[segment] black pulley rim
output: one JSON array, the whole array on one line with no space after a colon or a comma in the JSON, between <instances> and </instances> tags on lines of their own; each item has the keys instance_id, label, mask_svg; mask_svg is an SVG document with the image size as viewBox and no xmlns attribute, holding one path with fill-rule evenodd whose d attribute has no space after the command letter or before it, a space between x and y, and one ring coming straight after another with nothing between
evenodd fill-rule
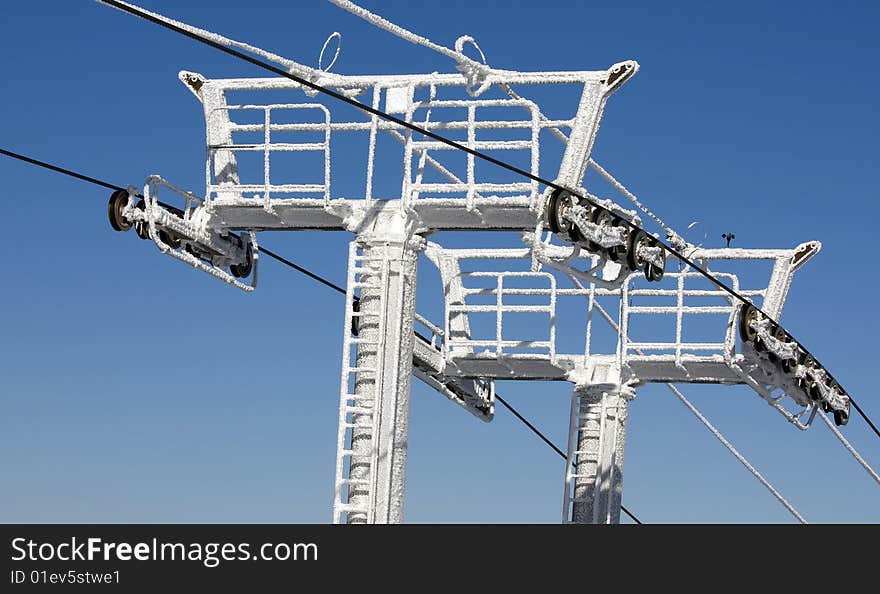
<instances>
[{"instance_id":1,"label":"black pulley rim","mask_svg":"<svg viewBox=\"0 0 880 594\"><path fill-rule=\"evenodd\" d=\"M757 335L751 324L758 319L758 312L756 308L750 304L745 304L740 308L739 323L740 338L745 342L755 342Z\"/></svg>"},{"instance_id":2,"label":"black pulley rim","mask_svg":"<svg viewBox=\"0 0 880 594\"><path fill-rule=\"evenodd\" d=\"M590 217L591 222L599 226L606 225L611 225L612 221L612 214L606 209L601 207L597 207L592 210ZM604 251L604 248L597 243L589 240L588 245L589 250L593 252L599 252Z\"/></svg>"},{"instance_id":3,"label":"black pulley rim","mask_svg":"<svg viewBox=\"0 0 880 594\"><path fill-rule=\"evenodd\" d=\"M238 278L245 278L251 275L253 264L253 250L251 244L249 243L246 249L246 253L245 262L242 264L234 264L230 266L230 270L233 275Z\"/></svg>"},{"instance_id":4,"label":"black pulley rim","mask_svg":"<svg viewBox=\"0 0 880 594\"><path fill-rule=\"evenodd\" d=\"M651 262L648 262L645 266L645 275L646 279L650 282L657 282L662 280L664 273L664 269L658 266Z\"/></svg>"},{"instance_id":5,"label":"black pulley rim","mask_svg":"<svg viewBox=\"0 0 880 594\"><path fill-rule=\"evenodd\" d=\"M566 233L570 231L572 224L564 215L574 204L571 194L567 192L560 192L558 198L555 211L556 225L560 230L561 233Z\"/></svg>"},{"instance_id":6,"label":"black pulley rim","mask_svg":"<svg viewBox=\"0 0 880 594\"><path fill-rule=\"evenodd\" d=\"M627 262L629 269L635 271L643 268L644 263L638 256L638 251L639 247L643 246L647 239L647 235L644 231L640 230L630 234L627 249Z\"/></svg>"},{"instance_id":7,"label":"black pulley rim","mask_svg":"<svg viewBox=\"0 0 880 594\"><path fill-rule=\"evenodd\" d=\"M572 206L574 202L571 194L564 190L557 190L553 192L548 200L547 213L547 221L550 228L554 233L565 235L569 232L572 226L570 222L564 216L566 210Z\"/></svg>"},{"instance_id":8,"label":"black pulley rim","mask_svg":"<svg viewBox=\"0 0 880 594\"><path fill-rule=\"evenodd\" d=\"M132 226L131 222L123 216L123 212L128 203L128 192L125 190L117 190L111 194L108 206L108 217L112 228L117 231L124 232L130 230Z\"/></svg>"}]
</instances>

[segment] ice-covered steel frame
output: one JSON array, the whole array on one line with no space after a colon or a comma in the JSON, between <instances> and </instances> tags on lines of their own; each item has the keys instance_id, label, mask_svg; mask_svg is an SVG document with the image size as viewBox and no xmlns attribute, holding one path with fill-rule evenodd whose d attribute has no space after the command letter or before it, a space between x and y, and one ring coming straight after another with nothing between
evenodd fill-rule
<instances>
[{"instance_id":1,"label":"ice-covered steel frame","mask_svg":"<svg viewBox=\"0 0 880 594\"><path fill-rule=\"evenodd\" d=\"M439 346L444 358L441 373L449 377L510 378L538 380L565 380L578 383L585 371L597 365L619 368L625 381L633 386L643 383L695 383L748 384L799 428L805 429L816 404L788 375L777 373L766 355L739 340L736 328L742 305L686 266L666 273L662 281L647 286L641 273L626 273L613 288L584 284L575 276L546 265L534 271L534 251L528 248L500 249L446 249L431 243L425 251L441 274L445 299L444 327ZM695 249L689 254L778 319L795 272L821 249L821 243L812 241L790 249ZM576 301L587 307L583 351L567 350L557 343L557 329L566 323L564 312L573 310L558 304ZM618 338L614 353L593 351L592 336L596 322L610 323ZM522 314L533 314L528 330L533 340L510 339L505 336L505 320ZM741 267L751 284L769 267L769 276L760 285L743 286L739 274L720 272L725 265ZM663 330L659 325L665 321L668 339L632 338L631 333L646 324L654 336ZM597 256L581 255L568 266L583 260L586 268L601 267ZM477 329L473 317L488 315L493 321ZM794 401L793 412L781 405L786 395ZM508 286L514 281L530 280L529 286ZM529 304L510 302L517 299L530 299Z\"/></svg>"},{"instance_id":2,"label":"ice-covered steel frame","mask_svg":"<svg viewBox=\"0 0 880 594\"><path fill-rule=\"evenodd\" d=\"M206 212L203 199L181 189L156 175L148 177L143 187L141 200L136 202L137 190L131 186L128 190L127 203L122 212L123 216L134 225L143 239L152 239L160 251L247 292L253 291L257 287L259 250L253 229L241 234L235 233L226 228L219 228L206 224ZM228 271L229 267L250 260L248 276L251 282L242 282ZM183 208L177 209L160 200L160 192L164 200L170 194L172 201L183 202Z\"/></svg>"},{"instance_id":3,"label":"ice-covered steel frame","mask_svg":"<svg viewBox=\"0 0 880 594\"><path fill-rule=\"evenodd\" d=\"M247 291L256 286L257 230L344 229L356 233L349 262L334 521L393 522L401 520L410 370L480 418L492 418L493 378L562 379L575 383L566 475L566 521L618 522L627 404L640 382L748 383L802 430L803 416L820 404L846 419L849 402L832 379L770 318L778 318L793 272L820 248L816 242L790 250L702 250L687 243L590 157L606 98L639 69L635 62L622 62L605 71L524 73L494 69L463 56L464 43L477 43L463 35L453 51L404 30L345 0L332 1L396 35L454 58L460 74L348 77L312 69L251 46L154 15L148 17L220 45L239 48L283 65L299 76L298 82L276 79L209 80L193 72L181 72L180 78L203 103L207 130L206 195L200 200L157 177L150 178L139 203L133 188L110 199L111 224L120 231L134 223L140 236L153 239L160 250ZM641 234L637 214L586 192L581 183L589 165L666 231L670 254L699 261L707 271L714 260L772 260L775 265L767 288L743 289L738 273L712 270L733 288L727 292L692 285L703 278L688 268L666 274L664 284L647 289L636 286L643 261L647 280L662 279L666 254L647 235L632 235L613 220L615 215ZM444 229L519 230L527 247L523 250L459 252L424 242L425 235ZM440 268L446 300L443 329L414 313L415 257L421 249ZM335 193L331 167L339 133L361 134L366 140L365 190ZM550 118L511 86L567 83L583 86L574 116ZM587 298L586 339L582 353L558 346L558 297ZM446 155L457 149L503 154L495 163L512 162L516 153L526 151L527 165L511 167L530 180L489 180L478 176L474 153L466 153L464 166L447 164ZM376 167L377 137L387 134L403 146L400 189L378 191L373 182L388 175ZM592 354L591 327L596 311L615 329L616 354ZM272 159L282 154L318 156L324 166L286 168L298 176L292 181L278 181ZM316 97L321 87L352 97L372 96L351 115L340 115ZM546 131L563 142L564 149L554 176L540 172L542 135ZM664 340L631 337L644 317L672 319L673 336ZM694 317L719 317L724 329L710 339L694 339L685 332ZM559 206L559 195L539 192L541 178L589 197L590 208L578 203ZM517 259L529 269L464 270L460 263L464 259ZM548 324L546 337L533 322L528 338L509 336L510 318L536 314ZM288 93L285 101L259 99L230 104L229 95L250 92ZM185 209L165 206L155 197L162 186L185 200ZM482 313L495 317L488 337L482 338L471 317ZM546 224L573 246L553 245L543 232ZM246 154L261 161L257 176L241 169ZM762 299L764 312L739 306L733 299ZM779 404L787 394L803 409L793 414ZM627 265L609 262L626 242ZM617 298L617 320L599 301ZM398 114L425 133L388 119L386 114ZM430 330L430 339L412 332L417 321ZM489 130L519 134L516 138L485 136ZM744 344L735 350L737 317ZM494 115L499 109L518 113L514 118ZM560 227L573 223L580 239ZM429 169L440 175L441 182L425 178ZM558 281L567 276L574 288L562 287ZM457 135L458 147L440 141ZM516 298L537 299L538 303L516 303ZM721 303L693 303L710 298Z\"/></svg>"},{"instance_id":4,"label":"ice-covered steel frame","mask_svg":"<svg viewBox=\"0 0 880 594\"><path fill-rule=\"evenodd\" d=\"M297 83L272 79L209 80L193 72L181 72L180 78L204 105L207 143L205 200L200 204L199 219L206 229L245 230L342 229L354 232L364 254L386 253L392 244L396 263L414 261L413 238L445 229L516 230L531 229L540 218L544 199L537 181L481 179L473 155L467 155L464 166L451 163L449 145L420 137L404 127L358 111L340 116ZM406 308L415 280L415 264L389 269L388 258L360 256L350 255L334 506L334 522L395 522L401 519L408 411L409 375L400 371L401 362L447 397L486 421L492 418L495 385L490 377L463 378L445 375L441 345L457 339ZM552 173L556 182L585 192L581 186L606 98L638 70L637 63L624 61L605 71L523 73L491 70L476 91L467 76L451 74L351 77L313 73L318 82L351 96L372 95L372 107L398 114L428 130L464 135L469 149L496 152L502 160L513 160L511 153L523 153L533 177L540 175L541 132L569 132L558 171ZM547 119L535 103L521 97L480 95L495 86L548 84L574 84L580 96L573 116L563 119ZM346 197L333 192L333 151L340 133L361 134L366 155L364 191ZM399 191L379 196L374 185L378 136L389 135L402 146L402 162L396 175L403 180ZM282 153L317 156L321 166L295 170L296 179L279 181L272 159ZM429 328L431 339L405 340L416 321ZM260 102L260 93L286 94L287 101ZM351 320L373 320L375 328L366 325L355 337ZM245 172L241 160L258 157L262 166ZM638 217L608 201L608 208L632 220ZM519 279L552 278L549 274L522 272ZM517 343L503 340L498 320L497 350ZM532 347L553 349L553 338L533 342ZM258 98L234 104L229 99L232 94ZM426 175L426 168L439 175L439 181ZM501 287L505 275L491 275ZM352 148L343 144L348 164ZM490 131L503 133L501 138L485 136ZM553 306L538 309L552 316Z\"/></svg>"},{"instance_id":5,"label":"ice-covered steel frame","mask_svg":"<svg viewBox=\"0 0 880 594\"><path fill-rule=\"evenodd\" d=\"M393 522L401 519L409 386L400 370L401 361L441 393L486 421L492 417L494 379L566 380L575 384L566 481L566 518L571 521L618 521L627 404L636 385L648 382L747 383L799 428L808 427L817 406L790 375L775 373L773 362L747 345L736 351L738 305L729 294L705 283L703 276L687 268L667 273L661 284L640 288L642 275L575 246L559 246L543 235L545 196L534 180L488 181L481 179L471 154L456 168L447 158L450 147L370 114L354 111L341 118L294 82L275 79L207 79L193 72L181 72L180 78L203 103L207 131L206 198L195 200L161 181L188 201L180 220L158 208L150 182L145 215L129 203L127 212L171 229L186 228L188 236L228 242L228 249L214 258L239 263L244 243L232 230L245 229L256 249L255 231L311 229L350 230L365 253L396 244L397 262L413 261L411 240L438 230L517 230L523 234L523 249L450 250L429 242L420 248L440 270L446 303L442 327L398 308L409 302L415 266L403 266L395 277L384 257L370 258L380 280L374 300L379 329L374 340L348 334L352 319L368 319L370 309L354 309L364 263L356 258L349 262L350 283L347 301L334 510L334 522ZM536 104L517 94L502 98L475 95L465 76L452 74L353 77L329 76L323 83L349 95L371 95L373 107L398 114L426 129L465 136L463 144L478 151L524 152L530 172L539 176L543 136L555 135L565 146L554 182L587 194L581 184L588 165L609 177L591 158L591 149L607 97L638 69L634 62L622 62L605 71L570 73L517 73L491 70L483 90L502 85L577 84L581 90L577 111L568 119L549 119ZM816 242L790 250L710 250L688 246L688 256L708 268L726 261L770 260L774 266L768 283L757 288L741 287L737 274L711 270L743 296L762 301L765 312L778 318L794 271L820 248ZM346 196L333 192L334 139L343 132L362 135L366 161L363 191ZM557 343L559 299L587 303L584 350L568 351ZM400 191L380 196L375 189L377 139L386 134L400 144ZM274 156L284 153L314 154L322 165L295 171L296 180L279 182L272 166ZM618 335L615 353L593 353L591 333L595 314L608 318ZM672 320L673 335L665 340L631 338L630 333L645 316ZM721 329L712 340L687 338L685 331L694 317L718 318ZM184 248L169 250L154 229L151 234L161 249L219 277L220 266L194 257ZM505 321L526 314L544 320L530 325L530 338L508 336ZM287 94L288 101L230 103L228 98L266 92ZM465 261L508 260L513 264L504 270L462 268ZM479 314L494 317L491 335L480 336L470 320ZM608 211L638 223L636 213L601 199ZM261 165L246 174L240 166L245 154L256 155ZM418 321L431 336L403 341ZM490 129L521 136L487 139L481 135ZM792 412L781 403L787 394L800 407ZM391 287L402 292L389 312ZM428 181L425 170L432 169L443 181ZM247 290L253 287L229 277L223 279ZM619 301L615 308L600 303L610 297Z\"/></svg>"},{"instance_id":6,"label":"ice-covered steel frame","mask_svg":"<svg viewBox=\"0 0 880 594\"><path fill-rule=\"evenodd\" d=\"M205 210L211 214L209 224L226 228L269 229L346 229L354 231L373 211L388 208L387 199L399 200L394 207L410 213L419 233L444 229L524 229L534 226L541 199L540 186L533 180L486 181L477 171L473 155L467 155L465 165L449 164L450 146L414 134L411 130L368 113L320 103L298 83L284 79L207 79L198 73L182 71L179 78L203 103L207 136ZM463 135L462 143L475 150L494 151L503 161L516 152L526 154L527 168L538 176L543 132L568 129L570 138L554 176L556 183L580 189L607 97L637 71L639 65L629 60L602 71L564 72L522 72L491 70L487 75L485 89L500 86L574 85L580 89L577 107L568 118L547 119L536 103L520 97L473 95L467 78L460 74L373 76L344 76L324 73L316 74L316 82L353 97L366 96L373 107L397 114L429 131ZM363 191L346 197L333 193L333 139L341 133L361 134L366 165ZM399 192L378 197L375 188L377 137L388 134L402 145ZM281 153L317 153L323 171L302 170L296 183L281 183L272 172L272 158ZM238 163L246 152L262 156L260 171L246 179ZM287 102L258 103L261 92L289 97ZM231 94L255 97L239 105L228 102ZM482 134L495 130L518 138L486 138ZM443 181L429 181L424 178L429 168ZM346 145L346 161L351 161L351 148Z\"/></svg>"}]
</instances>

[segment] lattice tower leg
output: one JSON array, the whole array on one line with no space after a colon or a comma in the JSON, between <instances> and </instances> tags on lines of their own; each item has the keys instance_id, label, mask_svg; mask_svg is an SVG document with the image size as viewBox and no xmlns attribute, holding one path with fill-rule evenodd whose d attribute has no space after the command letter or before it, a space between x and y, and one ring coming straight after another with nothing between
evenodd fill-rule
<instances>
[{"instance_id":1,"label":"lattice tower leg","mask_svg":"<svg viewBox=\"0 0 880 594\"><path fill-rule=\"evenodd\" d=\"M334 523L401 523L403 518L403 503L408 433L410 385L413 350L417 252L406 243L363 241L352 242L350 255L337 465L336 498L334 505ZM357 327L357 336L352 336L350 330L352 317ZM355 292L360 289L358 306L354 308ZM348 387L353 377L354 391Z\"/></svg>"},{"instance_id":2,"label":"lattice tower leg","mask_svg":"<svg viewBox=\"0 0 880 594\"><path fill-rule=\"evenodd\" d=\"M569 449L566 469L565 522L592 524L619 524L622 486L622 476L628 407L628 398L621 395L619 387L602 386L576 387L572 397Z\"/></svg>"}]
</instances>

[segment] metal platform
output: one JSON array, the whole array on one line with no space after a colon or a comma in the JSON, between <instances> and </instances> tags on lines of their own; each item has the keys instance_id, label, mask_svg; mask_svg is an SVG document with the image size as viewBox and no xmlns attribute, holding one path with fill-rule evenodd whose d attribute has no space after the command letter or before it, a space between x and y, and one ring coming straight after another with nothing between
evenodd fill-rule
<instances>
[{"instance_id":1,"label":"metal platform","mask_svg":"<svg viewBox=\"0 0 880 594\"><path fill-rule=\"evenodd\" d=\"M494 380L551 380L573 383L570 436L566 471L565 521L618 522L628 404L643 383L747 384L796 426L804 430L819 406L834 408L836 416L848 404L822 370L798 359L782 328L757 314L744 317L742 304L732 294L759 304L767 316L777 321L781 313L794 273L821 249L819 242L807 242L792 249L707 249L684 240L590 157L607 99L638 71L638 63L624 60L602 71L522 72L496 69L463 55L472 38L460 37L454 51L423 39L345 0L332 1L372 23L454 59L459 73L346 76L311 68L242 43L179 23L175 25L282 65L301 79L362 103L357 107L320 95L310 86L286 78L214 79L183 70L178 77L201 103L206 125L205 190L203 197L183 191L155 175L144 184L142 201L135 187L111 199L110 216L115 228L135 226L141 238L152 238L161 251L248 292L257 287L258 231L343 230L353 233L348 259L333 522L401 522L412 373L481 420L492 420L494 408ZM437 231L519 231L522 246L517 248L450 249L428 240ZM442 288L442 309L424 318L415 312L417 263L422 252L437 269ZM683 262L657 247L658 236L642 230L639 211L658 222ZM590 167L618 192L613 199L588 193L583 178ZM514 165L528 176L491 168L468 150ZM567 105L568 112L550 115L528 96L535 91L545 104ZM698 265L728 285L733 292L720 290L692 267ZM560 101L544 102L547 93L561 93ZM433 133L458 143L457 147L431 137ZM606 339L596 338L599 326L606 326ZM536 179L553 180L552 187L542 187ZM743 332L758 338L744 343Z\"/></svg>"}]
</instances>

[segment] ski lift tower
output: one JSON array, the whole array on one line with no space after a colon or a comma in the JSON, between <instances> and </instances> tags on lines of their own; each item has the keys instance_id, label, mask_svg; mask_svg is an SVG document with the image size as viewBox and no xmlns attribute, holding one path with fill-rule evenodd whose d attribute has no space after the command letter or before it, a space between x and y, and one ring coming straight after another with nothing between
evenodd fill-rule
<instances>
[{"instance_id":1,"label":"ski lift tower","mask_svg":"<svg viewBox=\"0 0 880 594\"><path fill-rule=\"evenodd\" d=\"M475 157L391 121L322 96L302 84L283 78L212 79L184 70L179 78L203 105L207 136L206 193L201 198L152 175L139 201L137 188L113 194L109 209L112 226L152 239L161 251L249 292L257 286L258 232L289 230L351 231L345 309L333 520L337 523L393 523L402 522L408 435L410 385L413 374L482 420L492 420L495 379L568 381L574 384L562 520L579 523L618 523L627 412L636 387L647 382L746 383L802 430L808 427L819 405L845 423L850 405L841 387L776 324L794 272L821 248L816 241L780 250L706 249L689 244L667 227L667 239L763 308L744 306L685 265L667 273L666 253L655 236L643 232L638 214L588 192L582 183L588 167L596 170L625 196L642 205L590 157L606 101L639 70L635 61L624 61L603 70L528 72L494 69L463 54L470 37L460 37L452 50L433 43L344 0L330 0L379 27L454 58L458 72L445 74L345 76L310 67L187 25L175 24L218 42L266 57L305 79L554 182L569 191L541 187L536 180L504 175ZM444 321L436 324L415 313L416 271L420 252L437 268L443 285ZM522 247L451 249L428 240L433 233L447 231L519 231ZM756 288L741 287L739 274L722 271L730 263L771 263L769 279ZM531 97L564 88L574 89L568 115L550 116ZM563 319L573 311L584 313L582 347L573 352L561 349L557 329L573 327ZM594 320L609 323L617 340L613 352L594 352ZM364 172L357 187L334 181L355 168ZM669 335L661 339L648 319L668 322ZM795 401L794 411L782 405L785 398ZM643 325L650 334L634 339Z\"/></svg>"}]
</instances>

